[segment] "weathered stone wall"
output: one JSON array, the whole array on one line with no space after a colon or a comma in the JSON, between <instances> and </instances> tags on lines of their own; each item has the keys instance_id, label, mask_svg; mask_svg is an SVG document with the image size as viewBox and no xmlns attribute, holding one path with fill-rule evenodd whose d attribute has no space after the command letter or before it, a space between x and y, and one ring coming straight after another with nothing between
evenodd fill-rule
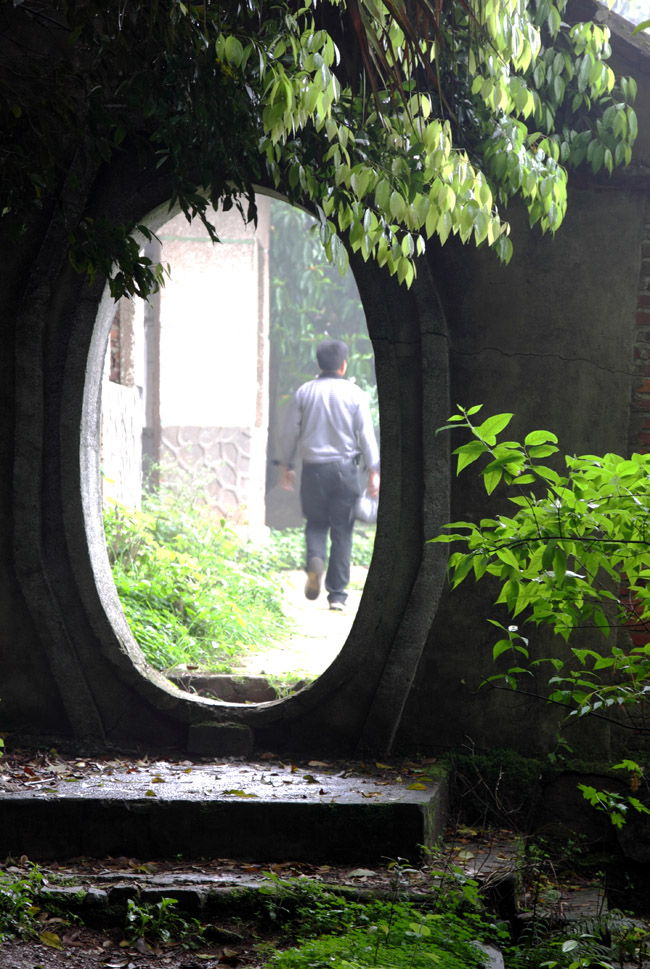
<instances>
[{"instance_id":1,"label":"weathered stone wall","mask_svg":"<svg viewBox=\"0 0 650 969\"><path fill-rule=\"evenodd\" d=\"M610 179L573 178L568 220L554 241L529 232L516 207L511 213L516 252L510 267L500 267L489 251L430 245L410 292L372 264L352 259L374 346L381 416L382 489L375 554L350 639L328 671L311 687L283 701L249 707L191 698L149 672L119 607L107 559L101 520L99 404L105 355L113 308L98 279L92 288L71 269L68 259L69 234L57 210L47 210L19 237L0 231L0 317L5 324L0 374L0 727L21 736L57 735L95 744L222 753L251 748L349 753L357 749L436 749L465 742L543 752L552 744L557 715L531 700L475 692L490 666L491 591L466 587L450 595L445 586L445 548L426 543L449 519L483 515L489 506L470 471L451 485L448 435L433 435L450 413L450 402L485 403L485 412L516 411L515 436L540 426L556 430L568 451L625 450L629 436L631 391L639 380L634 363L642 248L650 169L650 130L644 130L629 173ZM155 231L165 221L173 184L153 160L148 171L126 147L110 168L84 169L80 158L61 200L71 218L84 214L147 221ZM616 43L619 72L628 58L639 81L638 114L650 116L650 51ZM593 731L576 745L606 754L610 735Z\"/></svg>"},{"instance_id":2,"label":"weathered stone wall","mask_svg":"<svg viewBox=\"0 0 650 969\"><path fill-rule=\"evenodd\" d=\"M567 453L632 452L647 444L650 386L648 379L650 266L648 241L650 190L650 44L646 38L631 39L632 30L600 8L597 15L615 27L613 67L618 74L632 74L638 82L637 112L641 129L629 170L613 177L578 174L571 177L567 219L554 239L529 230L524 212L514 206L509 213L515 250L511 265L501 268L489 252L452 244L439 251L430 245L427 254L449 326L451 403L484 404L484 415L508 411L516 414L509 429L516 440L537 427L555 431ZM484 679L498 670L490 662L495 637L486 618L507 619L505 609L493 605L497 586L475 586L470 578L457 591L443 593L396 741L408 748L439 749L473 742L479 746L507 746L525 752L551 749L562 711L502 690L479 689ZM470 466L452 486L452 520L476 520L509 508L487 498ZM573 727L567 738L579 749L605 757L611 744L626 742L620 735L612 737L607 726ZM549 634L530 628L531 648L539 655L553 655L559 646ZM593 16L594 6L587 1L571 5L574 18ZM589 644L597 648L599 635L586 633ZM530 693L547 681L542 675L539 685L531 678ZM454 435L454 447L463 441ZM628 633L620 632L623 645Z\"/></svg>"},{"instance_id":3,"label":"weathered stone wall","mask_svg":"<svg viewBox=\"0 0 650 969\"><path fill-rule=\"evenodd\" d=\"M515 412L506 436L517 441L534 428L554 430L567 453L627 452L634 369L638 283L644 225L644 204L634 193L572 191L567 222L554 240L529 231L523 213L511 211L515 252L510 266L500 267L490 253L451 246L435 254L440 290L450 332L451 402L466 405L484 404L482 415ZM447 591L434 621L399 737L406 746L437 748L486 741L530 752L552 746L560 712L505 691L479 690L481 682L496 671L491 662L492 646L498 637L487 618L507 622L507 610L493 605L498 587L485 580L477 587L471 578L453 592ZM487 497L472 466L452 486L452 520L476 520L509 510L508 505ZM531 628L531 647L552 656L557 645L551 636ZM459 434L452 438L454 447L468 439Z\"/></svg>"},{"instance_id":4,"label":"weathered stone wall","mask_svg":"<svg viewBox=\"0 0 650 969\"><path fill-rule=\"evenodd\" d=\"M630 450L638 450L646 454L650 447L650 195L645 199L645 213L636 310L636 329L634 345L634 372L638 379L634 381L630 425Z\"/></svg>"}]
</instances>

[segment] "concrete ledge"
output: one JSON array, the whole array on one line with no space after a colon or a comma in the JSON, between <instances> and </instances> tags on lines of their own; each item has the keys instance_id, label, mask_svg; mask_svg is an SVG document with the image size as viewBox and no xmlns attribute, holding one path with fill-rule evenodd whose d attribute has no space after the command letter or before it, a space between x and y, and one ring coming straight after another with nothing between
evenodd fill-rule
<instances>
[{"instance_id":1,"label":"concrete ledge","mask_svg":"<svg viewBox=\"0 0 650 969\"><path fill-rule=\"evenodd\" d=\"M187 750L189 754L206 756L243 757L249 756L252 752L254 741L253 731L245 725L240 723L223 723L208 722L191 724L188 729Z\"/></svg>"},{"instance_id":2,"label":"concrete ledge","mask_svg":"<svg viewBox=\"0 0 650 969\"><path fill-rule=\"evenodd\" d=\"M226 702L241 703L260 703L272 701L278 698L277 690L271 685L266 677L255 675L205 674L195 674L190 671L171 671L165 676L177 687L187 692L210 697Z\"/></svg>"},{"instance_id":3,"label":"concrete ledge","mask_svg":"<svg viewBox=\"0 0 650 969\"><path fill-rule=\"evenodd\" d=\"M313 862L375 862L390 857L417 859L423 846L433 845L446 824L446 779L435 780L421 790L410 790L404 783L350 772L305 774L290 765L256 765L236 763L193 766L185 769L152 764L147 771L131 776L128 772L92 775L74 784L64 781L33 793L3 793L0 797L0 857L28 856L33 861L63 860L78 857L134 856L140 859L171 858L233 858L264 862L288 859Z\"/></svg>"}]
</instances>

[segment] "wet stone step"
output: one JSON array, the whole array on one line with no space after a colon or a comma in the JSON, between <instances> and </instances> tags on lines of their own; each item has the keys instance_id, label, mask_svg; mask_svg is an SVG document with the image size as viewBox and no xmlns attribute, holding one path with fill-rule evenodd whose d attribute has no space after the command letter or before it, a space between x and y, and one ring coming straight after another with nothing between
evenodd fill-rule
<instances>
[{"instance_id":1,"label":"wet stone step","mask_svg":"<svg viewBox=\"0 0 650 969\"><path fill-rule=\"evenodd\" d=\"M446 778L420 780L387 772L374 776L348 769L300 767L278 763L210 763L190 764L153 761L136 769L85 763L77 773L71 763L69 773L36 773L29 784L0 783L0 857L26 855L35 862L78 857L134 856L143 859L221 857L270 861L290 858L297 861L370 862L389 857L418 858L422 847L433 845L446 826Z\"/></svg>"}]
</instances>

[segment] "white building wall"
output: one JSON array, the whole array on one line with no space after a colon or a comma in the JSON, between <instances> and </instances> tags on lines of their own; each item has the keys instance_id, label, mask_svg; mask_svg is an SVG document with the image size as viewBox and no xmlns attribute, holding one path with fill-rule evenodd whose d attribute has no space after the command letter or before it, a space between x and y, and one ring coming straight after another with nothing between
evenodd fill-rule
<instances>
[{"instance_id":1,"label":"white building wall","mask_svg":"<svg viewBox=\"0 0 650 969\"><path fill-rule=\"evenodd\" d=\"M160 364L161 420L162 426L254 426L258 376L257 357L259 248L262 244L253 226L245 224L236 209L217 215L217 227L222 243L213 246L206 231L197 220L190 225L181 214L164 226L159 233L163 246L163 260L171 265L171 277L161 296L161 359Z\"/></svg>"},{"instance_id":2,"label":"white building wall","mask_svg":"<svg viewBox=\"0 0 650 969\"><path fill-rule=\"evenodd\" d=\"M264 528L268 403L268 243L270 207L267 199L258 199L258 226L246 225L236 209L214 216L221 243L213 244L203 226L197 221L190 225L181 214L162 227L158 234L163 246L162 260L170 265L171 277L160 296L160 383L161 463L189 475L201 475L209 480L210 497L218 512L237 524L245 524L255 533Z\"/></svg>"}]
</instances>

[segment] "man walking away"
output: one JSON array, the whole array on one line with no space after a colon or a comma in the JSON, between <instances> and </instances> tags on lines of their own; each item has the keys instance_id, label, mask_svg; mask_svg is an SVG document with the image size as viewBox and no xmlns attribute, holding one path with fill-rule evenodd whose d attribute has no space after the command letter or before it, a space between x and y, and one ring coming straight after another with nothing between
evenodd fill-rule
<instances>
[{"instance_id":1,"label":"man walking away","mask_svg":"<svg viewBox=\"0 0 650 969\"><path fill-rule=\"evenodd\" d=\"M367 492L375 498L379 491L379 453L371 418L367 395L355 384L345 379L348 361L348 346L340 340L326 339L319 344L316 354L321 375L298 388L289 405L281 441L282 469L280 484L286 490L293 490L295 482L294 462L298 453L302 460L300 495L303 515L306 520L306 597L312 601L319 597L326 560L328 532L332 540L325 582L330 610L344 610L349 580L355 504L362 491L359 476L359 462L363 462L368 471Z\"/></svg>"}]
</instances>

